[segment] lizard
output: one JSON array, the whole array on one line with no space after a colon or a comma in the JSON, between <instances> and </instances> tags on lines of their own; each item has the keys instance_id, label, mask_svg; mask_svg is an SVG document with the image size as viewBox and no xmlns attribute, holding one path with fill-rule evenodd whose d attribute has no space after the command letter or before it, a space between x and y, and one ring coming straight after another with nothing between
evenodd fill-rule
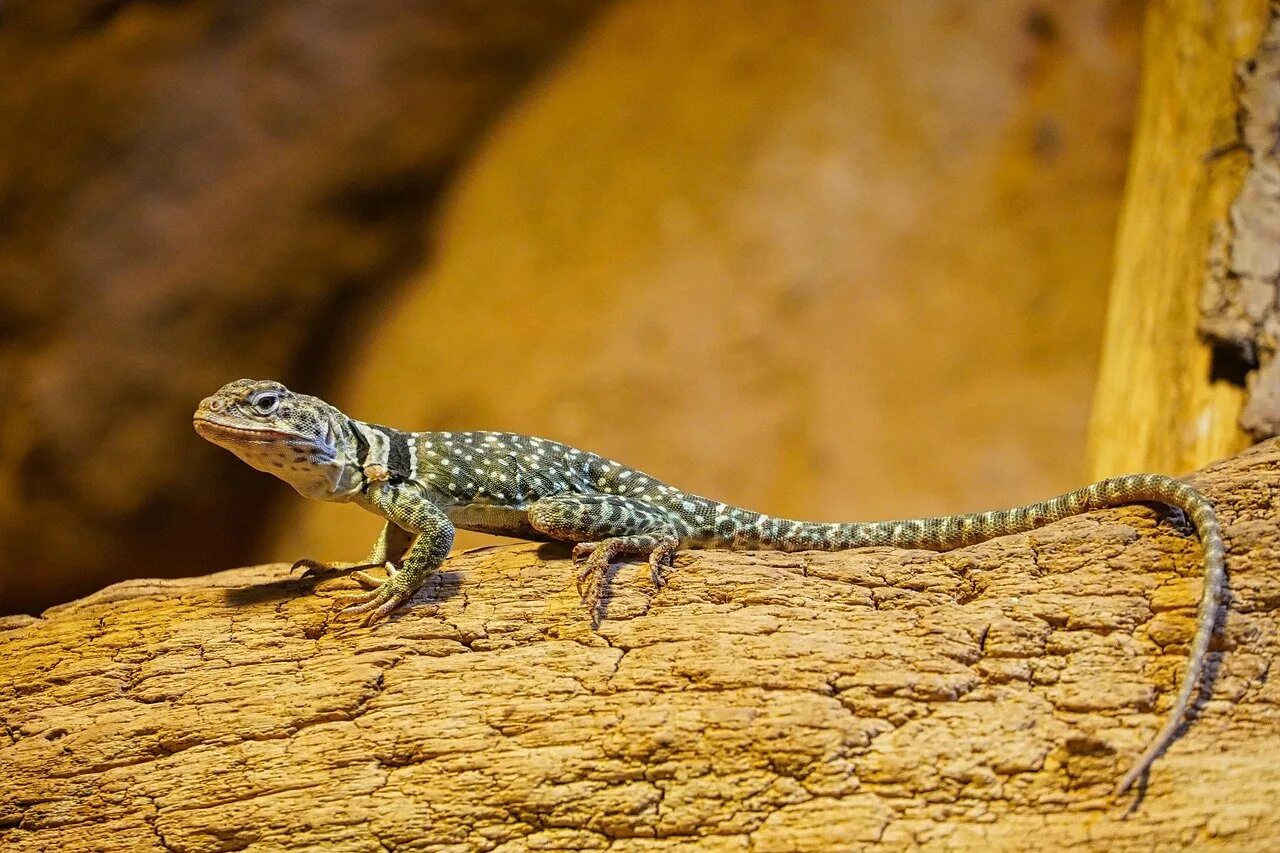
<instances>
[{"instance_id":1,"label":"lizard","mask_svg":"<svg viewBox=\"0 0 1280 853\"><path fill-rule=\"evenodd\" d=\"M1204 579L1196 629L1177 697L1160 730L1114 789L1118 797L1144 775L1175 738L1184 721L1202 675L1226 582L1222 531L1212 504L1189 484L1160 474L1133 474L1109 478L1038 503L993 511L892 521L839 523L807 522L769 516L688 493L616 461L551 440L509 432L409 432L353 419L319 398L291 391L277 381L243 379L231 382L200 402L192 421L198 434L256 468L281 478L307 499L355 503L386 520L370 554L350 574L366 592L337 599L342 613L362 615L367 626L381 620L410 599L444 564L457 529L571 544L573 562L583 564L576 581L594 628L599 628L607 570L613 559L647 557L654 587L660 587L678 549L706 548L834 551L878 545L944 551L1036 528L1071 515L1133 502L1158 502L1180 508L1193 523L1201 544ZM303 558L293 565L311 570L333 565ZM366 573L369 568L385 569L386 581Z\"/></svg>"}]
</instances>

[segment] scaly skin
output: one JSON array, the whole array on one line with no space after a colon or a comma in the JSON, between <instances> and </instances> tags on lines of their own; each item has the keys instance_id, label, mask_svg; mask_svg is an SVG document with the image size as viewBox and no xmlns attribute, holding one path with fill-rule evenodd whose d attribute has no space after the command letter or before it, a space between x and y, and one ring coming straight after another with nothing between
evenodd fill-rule
<instances>
[{"instance_id":1,"label":"scaly skin","mask_svg":"<svg viewBox=\"0 0 1280 853\"><path fill-rule=\"evenodd\" d=\"M813 523L772 517L689 494L617 462L549 440L504 432L407 432L353 420L320 399L291 392L277 382L240 379L201 402L193 418L197 432L255 467L282 478L307 498L358 504L388 521L362 568L385 567L389 577L383 582L361 570L352 575L368 592L342 600L343 612L364 615L366 625L380 620L409 599L443 565L457 528L517 537L573 543L573 558L585 562L577 581L595 627L600 622L607 565L616 557L648 557L656 587L678 548L774 549L783 551L838 550L877 545L942 551L1032 529L1073 514L1136 501L1157 501L1181 508L1193 522L1202 542L1205 585L1187 670L1166 723L1115 789L1121 795L1144 773L1177 735L1200 679L1225 581L1221 530L1211 504L1187 484L1162 475L1140 474L1111 478L1039 503L991 512L869 523ZM298 565L326 565L303 559Z\"/></svg>"}]
</instances>

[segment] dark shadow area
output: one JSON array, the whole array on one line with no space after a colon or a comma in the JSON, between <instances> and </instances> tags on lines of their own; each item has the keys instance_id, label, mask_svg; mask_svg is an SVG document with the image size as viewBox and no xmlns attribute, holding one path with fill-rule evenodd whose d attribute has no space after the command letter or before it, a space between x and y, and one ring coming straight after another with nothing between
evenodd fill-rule
<instances>
[{"instance_id":1,"label":"dark shadow area","mask_svg":"<svg viewBox=\"0 0 1280 853\"><path fill-rule=\"evenodd\" d=\"M314 593L316 586L322 582L347 576L354 571L372 568L358 565L349 567L300 569L291 577L256 585L224 590L224 599L230 605L238 607L280 601ZM461 573L445 571L438 573L430 579L402 607L412 608L418 605L444 601L458 595L461 584ZM340 594L355 594L361 589L353 584L351 590L345 590ZM396 619L398 610L388 617ZM373 573L379 571L373 567Z\"/></svg>"},{"instance_id":2,"label":"dark shadow area","mask_svg":"<svg viewBox=\"0 0 1280 853\"><path fill-rule=\"evenodd\" d=\"M547 560L565 560L570 559L572 551L572 545L568 543L558 542L547 542L539 544L535 552L540 559Z\"/></svg>"},{"instance_id":3,"label":"dark shadow area","mask_svg":"<svg viewBox=\"0 0 1280 853\"><path fill-rule=\"evenodd\" d=\"M1245 388L1248 374L1258 366L1256 359L1239 347L1228 343L1218 342L1212 346L1210 369L1210 382L1226 382L1237 387Z\"/></svg>"}]
</instances>

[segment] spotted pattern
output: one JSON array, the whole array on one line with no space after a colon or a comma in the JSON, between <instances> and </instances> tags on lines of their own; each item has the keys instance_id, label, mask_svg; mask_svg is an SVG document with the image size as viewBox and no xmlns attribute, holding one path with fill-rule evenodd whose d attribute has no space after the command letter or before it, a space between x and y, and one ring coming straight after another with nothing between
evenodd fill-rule
<instances>
[{"instance_id":1,"label":"spotted pattern","mask_svg":"<svg viewBox=\"0 0 1280 853\"><path fill-rule=\"evenodd\" d=\"M1161 731L1118 786L1118 793L1129 788L1176 736L1200 678L1225 583L1223 540L1213 506L1189 485L1162 475L1140 474L1108 479L1042 502L987 512L868 523L817 523L773 517L690 494L619 462L547 439L506 432L408 432L352 419L318 398L291 392L277 382L245 379L232 382L202 402L194 418L200 435L234 452L251 465L286 480L306 497L357 503L389 520L368 562L387 565L391 576L383 583L358 573L357 578L369 591L347 602L348 610L376 622L409 598L444 562L456 527L574 543L574 557L586 560L579 582L595 622L600 616L607 565L615 556L649 556L656 585L677 548L775 549L784 551L835 550L873 546L946 550L1032 529L1081 512L1137 501L1158 501L1183 509L1194 524L1202 544L1205 583L1196 632L1176 702Z\"/></svg>"}]
</instances>

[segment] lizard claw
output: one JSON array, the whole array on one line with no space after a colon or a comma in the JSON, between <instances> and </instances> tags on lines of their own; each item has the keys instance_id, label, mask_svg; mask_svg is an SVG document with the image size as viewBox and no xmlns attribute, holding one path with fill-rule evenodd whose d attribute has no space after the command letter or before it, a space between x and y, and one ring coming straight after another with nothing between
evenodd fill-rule
<instances>
[{"instance_id":1,"label":"lizard claw","mask_svg":"<svg viewBox=\"0 0 1280 853\"><path fill-rule=\"evenodd\" d=\"M601 543L597 542L579 542L574 545L571 554L572 561L576 563L582 561L591 555Z\"/></svg>"},{"instance_id":2,"label":"lizard claw","mask_svg":"<svg viewBox=\"0 0 1280 853\"><path fill-rule=\"evenodd\" d=\"M290 569L290 575L300 569L305 569L300 577L305 578L316 573L331 568L330 564L326 563L310 558L301 558L293 563Z\"/></svg>"}]
</instances>

